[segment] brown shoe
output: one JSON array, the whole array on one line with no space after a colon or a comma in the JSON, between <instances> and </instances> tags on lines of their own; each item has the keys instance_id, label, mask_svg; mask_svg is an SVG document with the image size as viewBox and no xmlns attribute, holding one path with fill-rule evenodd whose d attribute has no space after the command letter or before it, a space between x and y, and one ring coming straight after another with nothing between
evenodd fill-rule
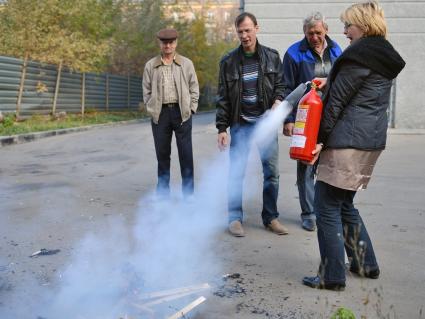
<instances>
[{"instance_id":1,"label":"brown shoe","mask_svg":"<svg viewBox=\"0 0 425 319\"><path fill-rule=\"evenodd\" d=\"M266 228L278 235L285 235L289 233L288 229L282 224L279 222L277 218L271 221L270 224L266 225Z\"/></svg>"},{"instance_id":2,"label":"brown shoe","mask_svg":"<svg viewBox=\"0 0 425 319\"><path fill-rule=\"evenodd\" d=\"M231 234L236 237L244 237L245 235L241 222L238 220L234 221L233 221L230 223L228 228L230 233Z\"/></svg>"}]
</instances>

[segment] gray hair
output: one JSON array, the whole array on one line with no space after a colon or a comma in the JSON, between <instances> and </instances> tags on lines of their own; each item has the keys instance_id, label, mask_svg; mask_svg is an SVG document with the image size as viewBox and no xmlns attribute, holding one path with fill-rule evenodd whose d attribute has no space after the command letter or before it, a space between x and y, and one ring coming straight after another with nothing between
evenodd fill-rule
<instances>
[{"instance_id":1,"label":"gray hair","mask_svg":"<svg viewBox=\"0 0 425 319\"><path fill-rule=\"evenodd\" d=\"M328 29L328 26L326 22L325 18L322 13L321 13L317 11L310 14L303 20L303 29L304 33L307 29L314 27L317 23L322 22L323 25L326 30Z\"/></svg>"}]
</instances>

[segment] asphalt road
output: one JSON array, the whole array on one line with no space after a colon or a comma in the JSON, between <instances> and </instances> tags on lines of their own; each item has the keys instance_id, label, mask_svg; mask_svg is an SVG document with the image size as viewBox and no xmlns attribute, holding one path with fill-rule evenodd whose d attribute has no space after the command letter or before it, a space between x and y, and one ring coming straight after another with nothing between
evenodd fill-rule
<instances>
[{"instance_id":1,"label":"asphalt road","mask_svg":"<svg viewBox=\"0 0 425 319\"><path fill-rule=\"evenodd\" d=\"M207 113L194 116L193 138L197 195L192 203L183 203L180 199L180 181L177 154L174 146L172 158L172 184L173 200L169 203L157 203L151 195L156 183L156 163L150 126L148 122L101 128L41 139L29 143L7 146L0 149L0 318L120 318L128 314L129 318L165 318L202 294L208 299L187 316L194 318L327 318L339 307L350 308L360 318L422 318L425 305L425 137L420 134L400 134L396 131L389 135L387 149L380 158L368 189L358 194L355 201L366 223L383 273L378 280L365 280L348 274L346 291L340 293L315 290L301 285L302 277L316 272L319 261L316 233L302 231L299 221L299 209L295 179L296 163L288 158L288 138L280 136L280 190L278 207L281 214L280 219L291 230L288 236L277 236L265 230L261 223L261 168L255 151L247 169L245 200L245 229L248 236L234 239L226 232L226 181L227 155L217 152L213 113ZM206 282L212 287L208 290L150 307L155 313L134 306L128 298L140 305L140 293L168 289ZM43 248L52 250L52 254L28 257ZM223 280L224 273L234 275Z\"/></svg>"}]
</instances>

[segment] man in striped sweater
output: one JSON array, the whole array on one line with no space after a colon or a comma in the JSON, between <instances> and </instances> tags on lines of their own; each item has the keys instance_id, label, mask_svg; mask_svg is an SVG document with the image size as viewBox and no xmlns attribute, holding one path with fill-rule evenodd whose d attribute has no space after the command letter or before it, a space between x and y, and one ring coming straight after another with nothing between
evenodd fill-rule
<instances>
[{"instance_id":1,"label":"man in striped sweater","mask_svg":"<svg viewBox=\"0 0 425 319\"><path fill-rule=\"evenodd\" d=\"M216 126L218 130L218 146L220 150L226 149L229 143L228 128L232 137L230 145L229 200L228 204L229 214L229 232L236 237L243 237L245 233L242 224L243 220L242 193L243 180L250 148L250 140L256 123L268 109L276 107L283 100L284 90L282 79L282 69L279 54L276 50L260 45L256 36L259 29L255 16L245 11L235 19L235 26L241 45L223 57L220 63L219 82L217 101ZM288 234L288 229L278 221L277 201L279 185L278 137L276 131L276 136L266 145L257 145L259 150L264 174L262 220L265 227L275 233L281 235Z\"/></svg>"}]
</instances>

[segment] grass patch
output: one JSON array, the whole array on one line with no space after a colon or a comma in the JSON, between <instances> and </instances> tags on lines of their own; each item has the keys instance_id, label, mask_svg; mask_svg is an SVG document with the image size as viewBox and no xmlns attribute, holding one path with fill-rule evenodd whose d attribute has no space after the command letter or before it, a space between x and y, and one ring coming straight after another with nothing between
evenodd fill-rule
<instances>
[{"instance_id":1,"label":"grass patch","mask_svg":"<svg viewBox=\"0 0 425 319\"><path fill-rule=\"evenodd\" d=\"M336 312L329 318L332 319L356 319L355 315L354 314L350 309L342 307L341 307L336 310Z\"/></svg>"},{"instance_id":2,"label":"grass patch","mask_svg":"<svg viewBox=\"0 0 425 319\"><path fill-rule=\"evenodd\" d=\"M0 123L0 136L5 136L53 130L78 127L96 124L100 124L139 119L147 117L146 113L140 111L104 112L92 110L88 110L82 118L82 114L71 114L59 113L54 116L48 115L35 115L28 118L16 121L14 114L10 114L6 115L2 123Z\"/></svg>"}]
</instances>

